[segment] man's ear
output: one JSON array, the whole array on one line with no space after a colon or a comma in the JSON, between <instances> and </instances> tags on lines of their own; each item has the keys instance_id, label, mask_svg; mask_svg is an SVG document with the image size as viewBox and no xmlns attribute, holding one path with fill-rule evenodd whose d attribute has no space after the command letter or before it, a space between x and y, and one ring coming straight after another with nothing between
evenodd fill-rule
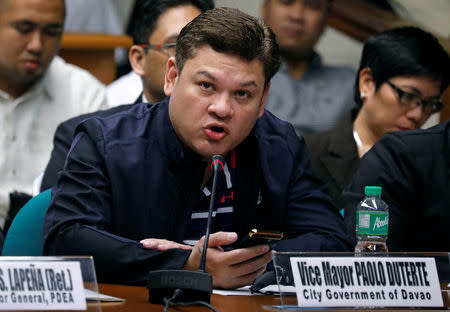
<instances>
[{"instance_id":1,"label":"man's ear","mask_svg":"<svg viewBox=\"0 0 450 312\"><path fill-rule=\"evenodd\" d=\"M165 79L164 88L164 92L166 96L170 96L172 93L176 83L179 76L179 73L177 68L175 59L174 57L170 57L167 62L166 68Z\"/></svg>"},{"instance_id":2,"label":"man's ear","mask_svg":"<svg viewBox=\"0 0 450 312\"><path fill-rule=\"evenodd\" d=\"M263 116L265 107L265 105L269 90L271 85L270 82L266 85L264 92L263 90L263 94L260 105L258 116L259 117Z\"/></svg>"},{"instance_id":3,"label":"man's ear","mask_svg":"<svg viewBox=\"0 0 450 312\"><path fill-rule=\"evenodd\" d=\"M144 76L145 61L145 52L143 48L137 45L133 45L130 49L128 55L131 66L134 72L138 74L140 76Z\"/></svg>"}]
</instances>

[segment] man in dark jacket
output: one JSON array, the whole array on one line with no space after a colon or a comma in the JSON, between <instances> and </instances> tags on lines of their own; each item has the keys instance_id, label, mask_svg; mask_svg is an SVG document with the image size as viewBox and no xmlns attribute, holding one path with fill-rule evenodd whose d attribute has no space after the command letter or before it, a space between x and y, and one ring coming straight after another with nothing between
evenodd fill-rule
<instances>
[{"instance_id":1,"label":"man in dark jacket","mask_svg":"<svg viewBox=\"0 0 450 312\"><path fill-rule=\"evenodd\" d=\"M272 31L256 19L235 9L219 8L205 12L183 28L177 40L176 57L168 60L164 89L169 98L154 105L136 104L132 109L103 118L88 119L78 127L61 176L55 188L44 226L44 252L49 255L88 254L94 256L98 278L101 282L144 283L148 270L165 269L197 270L200 262L212 180L209 163L212 156L218 154L226 156L226 164L218 179L212 234L209 241L205 270L212 275L214 287L231 288L249 284L264 271L272 256L268 245L262 245L225 251L222 246L230 245L253 228L283 231L292 250L348 250L349 246L342 220L311 173L308 155L304 142L296 136L293 127L263 110L271 78L280 65L278 48Z\"/></svg>"}]
</instances>

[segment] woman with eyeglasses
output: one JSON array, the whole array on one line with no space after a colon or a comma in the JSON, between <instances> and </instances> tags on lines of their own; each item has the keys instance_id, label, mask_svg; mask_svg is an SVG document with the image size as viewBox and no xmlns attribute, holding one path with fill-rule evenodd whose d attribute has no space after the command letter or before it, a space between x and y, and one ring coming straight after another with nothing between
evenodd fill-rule
<instances>
[{"instance_id":1,"label":"woman with eyeglasses","mask_svg":"<svg viewBox=\"0 0 450 312\"><path fill-rule=\"evenodd\" d=\"M449 83L449 55L432 35L418 28L412 27L402 27L385 31L370 38L364 45L361 61L355 83L354 98L357 107L343 118L334 129L305 138L310 151L313 168L316 175L327 183L330 194L338 207L341 206L341 193L349 183L359 163L359 159L387 132L402 130L411 130L420 128L433 113L438 113L442 109L441 95Z\"/></svg>"}]
</instances>

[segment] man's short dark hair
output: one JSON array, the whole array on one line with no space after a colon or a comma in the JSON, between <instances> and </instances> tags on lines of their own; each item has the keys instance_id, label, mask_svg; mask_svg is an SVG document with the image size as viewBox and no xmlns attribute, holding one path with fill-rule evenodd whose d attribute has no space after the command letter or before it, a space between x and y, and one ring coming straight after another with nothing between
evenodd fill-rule
<instances>
[{"instance_id":1,"label":"man's short dark hair","mask_svg":"<svg viewBox=\"0 0 450 312\"><path fill-rule=\"evenodd\" d=\"M192 5L197 8L202 12L214 8L213 0L137 0L133 13L132 20L133 18L133 28L132 33L134 44L144 44L148 43L149 38L155 29L160 16L169 9L180 6L187 5Z\"/></svg>"},{"instance_id":2,"label":"man's short dark hair","mask_svg":"<svg viewBox=\"0 0 450 312\"><path fill-rule=\"evenodd\" d=\"M361 61L355 83L354 96L355 101L361 108L362 102L359 87L359 74L363 68L370 68L376 89L384 82L395 76L426 76L441 83L440 88L441 94L448 87L450 76L450 62L448 54L439 43L437 39L429 33L415 27L400 27L385 31L374 36L369 39L364 46L362 54Z\"/></svg>"},{"instance_id":3,"label":"man's short dark hair","mask_svg":"<svg viewBox=\"0 0 450 312\"><path fill-rule=\"evenodd\" d=\"M185 62L189 59L195 57L197 50L202 47L209 46L217 52L228 53L237 55L249 61L258 58L263 64L265 80L265 86L269 82L273 75L278 71L280 64L280 59L279 48L272 30L260 20L253 17L233 8L218 8L208 11L200 15L184 27L181 31L177 40L176 53L176 64L180 74Z\"/></svg>"}]
</instances>

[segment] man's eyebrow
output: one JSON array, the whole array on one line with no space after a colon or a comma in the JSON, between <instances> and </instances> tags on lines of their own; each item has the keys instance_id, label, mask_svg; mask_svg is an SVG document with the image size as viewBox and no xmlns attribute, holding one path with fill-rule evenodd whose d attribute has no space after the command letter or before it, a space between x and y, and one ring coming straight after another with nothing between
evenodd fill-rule
<instances>
[{"instance_id":1,"label":"man's eyebrow","mask_svg":"<svg viewBox=\"0 0 450 312\"><path fill-rule=\"evenodd\" d=\"M63 26L63 24L59 22L51 22L43 24L42 25L31 20L23 19L25 20L17 20L12 22L11 24L16 26L25 25L29 25L35 27L57 27L62 28Z\"/></svg>"},{"instance_id":2,"label":"man's eyebrow","mask_svg":"<svg viewBox=\"0 0 450 312\"><path fill-rule=\"evenodd\" d=\"M204 71L200 71L195 74L196 76L201 75L206 76L207 78L212 80L215 81L217 80L213 75L208 72ZM251 87L258 88L258 86L255 81L251 80L252 81L247 81L240 84L243 87Z\"/></svg>"},{"instance_id":3,"label":"man's eyebrow","mask_svg":"<svg viewBox=\"0 0 450 312\"><path fill-rule=\"evenodd\" d=\"M49 23L44 26L49 27L61 27L62 29L63 25L64 24L57 22L51 22L53 23Z\"/></svg>"},{"instance_id":4,"label":"man's eyebrow","mask_svg":"<svg viewBox=\"0 0 450 312\"><path fill-rule=\"evenodd\" d=\"M252 86L256 88L258 87L256 83L253 81L250 81L242 83L242 86L246 87L248 86Z\"/></svg>"},{"instance_id":5,"label":"man's eyebrow","mask_svg":"<svg viewBox=\"0 0 450 312\"><path fill-rule=\"evenodd\" d=\"M198 76L200 75L205 76L209 79L213 80L214 81L218 80L211 74L205 71L201 71L199 72L198 72L194 75Z\"/></svg>"},{"instance_id":6,"label":"man's eyebrow","mask_svg":"<svg viewBox=\"0 0 450 312\"><path fill-rule=\"evenodd\" d=\"M11 22L12 25L20 25L24 24L31 25L36 25L38 24L30 20L24 19L22 20L16 20Z\"/></svg>"}]
</instances>

